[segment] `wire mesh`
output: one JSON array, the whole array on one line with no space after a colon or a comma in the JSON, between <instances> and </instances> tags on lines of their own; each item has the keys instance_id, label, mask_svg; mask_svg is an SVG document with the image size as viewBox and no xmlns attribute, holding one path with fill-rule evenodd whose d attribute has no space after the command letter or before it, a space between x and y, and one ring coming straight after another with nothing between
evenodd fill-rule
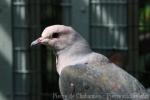
<instances>
[{"instance_id":1,"label":"wire mesh","mask_svg":"<svg viewBox=\"0 0 150 100\"><path fill-rule=\"evenodd\" d=\"M37 95L40 89L40 81L39 83L40 75L40 63L36 63L40 60L39 57L39 50L34 50L35 53L37 53L37 55L33 57L32 56L33 53L31 53L32 51L30 48L30 43L32 38L36 36L39 31L39 27L40 25L38 19L37 21L39 14L39 1L37 0L33 1L23 0L13 0L12 3L12 17L13 45L13 100L30 100L30 99L34 100L38 100L38 95Z\"/></svg>"},{"instance_id":2,"label":"wire mesh","mask_svg":"<svg viewBox=\"0 0 150 100\"><path fill-rule=\"evenodd\" d=\"M149 62L149 49L148 45L149 41L149 23L144 23L147 22L146 16L150 16L149 13L147 15L147 9L145 12L145 5L149 6L149 2L143 3L145 1L131 0L89 0L88 2L83 0L81 4L77 6L77 2L72 0L58 0L56 3L56 0L12 0L12 15L13 45L13 54L14 58L13 71L13 100L40 100L61 99L58 86L58 76L56 72L55 65L55 58L50 50L50 52L44 47L30 48L30 42L34 39L40 36L41 31L47 26L54 24L62 24L75 26L75 29L81 31L85 31L88 33L80 33L85 36L87 40L89 40L92 49L101 53L108 56L111 60L125 69L137 77L143 83L148 87L150 84L148 80L150 75ZM85 19L80 19L81 14ZM86 27L81 25L85 25L86 21ZM76 18L74 17L79 16Z\"/></svg>"}]
</instances>

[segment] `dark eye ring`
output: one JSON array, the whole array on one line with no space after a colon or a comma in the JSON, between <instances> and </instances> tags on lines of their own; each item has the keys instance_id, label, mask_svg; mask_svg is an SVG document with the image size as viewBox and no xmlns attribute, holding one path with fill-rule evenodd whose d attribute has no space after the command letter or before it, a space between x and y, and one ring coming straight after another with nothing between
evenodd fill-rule
<instances>
[{"instance_id":1,"label":"dark eye ring","mask_svg":"<svg viewBox=\"0 0 150 100\"><path fill-rule=\"evenodd\" d=\"M59 33L53 33L52 36L52 38L58 38L59 37Z\"/></svg>"}]
</instances>

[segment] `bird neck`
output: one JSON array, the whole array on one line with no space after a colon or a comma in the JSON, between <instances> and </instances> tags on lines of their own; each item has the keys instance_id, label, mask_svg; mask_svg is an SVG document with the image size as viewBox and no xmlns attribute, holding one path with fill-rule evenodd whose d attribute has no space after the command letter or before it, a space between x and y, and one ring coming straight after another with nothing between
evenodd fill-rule
<instances>
[{"instance_id":1,"label":"bird neck","mask_svg":"<svg viewBox=\"0 0 150 100\"><path fill-rule=\"evenodd\" d=\"M89 48L89 46L85 40L81 40L80 38L80 40L75 42L71 45L64 49L60 50L56 52L56 63L57 71L59 74L59 76L63 68L65 68L65 67L70 65L74 65L81 62L82 59L87 55L93 51Z\"/></svg>"},{"instance_id":2,"label":"bird neck","mask_svg":"<svg viewBox=\"0 0 150 100\"><path fill-rule=\"evenodd\" d=\"M56 51L57 56L65 55L66 57L68 54L69 57L82 55L87 54L89 54L91 51L92 53L92 51L89 46L86 40L82 39L80 39L78 40L71 45L63 49Z\"/></svg>"}]
</instances>

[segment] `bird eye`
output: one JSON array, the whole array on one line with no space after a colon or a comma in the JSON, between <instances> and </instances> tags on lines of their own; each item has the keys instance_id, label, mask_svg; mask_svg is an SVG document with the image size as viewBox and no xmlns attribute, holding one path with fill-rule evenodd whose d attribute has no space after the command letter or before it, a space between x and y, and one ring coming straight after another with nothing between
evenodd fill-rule
<instances>
[{"instance_id":1,"label":"bird eye","mask_svg":"<svg viewBox=\"0 0 150 100\"><path fill-rule=\"evenodd\" d=\"M58 38L59 37L59 33L53 33L52 36L52 38Z\"/></svg>"}]
</instances>

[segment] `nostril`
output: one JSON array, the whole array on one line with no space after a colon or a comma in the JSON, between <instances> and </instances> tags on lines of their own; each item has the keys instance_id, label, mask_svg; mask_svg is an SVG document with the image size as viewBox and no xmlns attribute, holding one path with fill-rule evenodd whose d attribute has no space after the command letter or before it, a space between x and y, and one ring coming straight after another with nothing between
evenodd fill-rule
<instances>
[{"instance_id":1,"label":"nostril","mask_svg":"<svg viewBox=\"0 0 150 100\"><path fill-rule=\"evenodd\" d=\"M42 40L40 37L37 41L40 43Z\"/></svg>"}]
</instances>

